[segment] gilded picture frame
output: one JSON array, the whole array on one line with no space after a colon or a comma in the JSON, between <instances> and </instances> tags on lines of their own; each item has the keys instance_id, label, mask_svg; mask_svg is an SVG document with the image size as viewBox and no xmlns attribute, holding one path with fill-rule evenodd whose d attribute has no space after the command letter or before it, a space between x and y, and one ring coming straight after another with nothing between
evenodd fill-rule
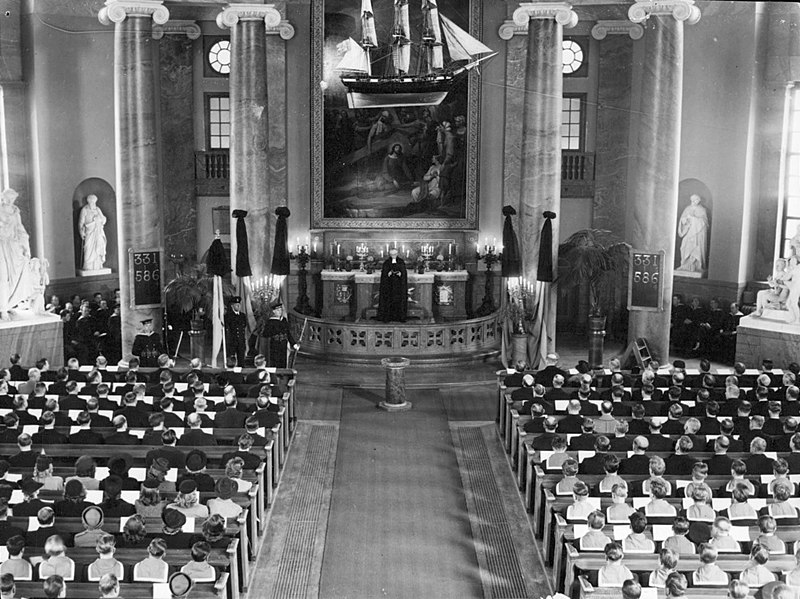
<instances>
[{"instance_id":1,"label":"gilded picture frame","mask_svg":"<svg viewBox=\"0 0 800 599\"><path fill-rule=\"evenodd\" d=\"M475 229L478 224L478 173L480 114L480 76L474 68L452 89L442 103L427 110L421 106L398 106L390 108L350 108L347 104L346 90L334 68L339 62L348 38L360 39L360 0L312 0L312 55L311 116L312 224L315 228L359 229ZM445 121L451 122L460 144L460 159L454 177L462 177L445 198L424 204L418 198L425 199L427 184L423 182L427 169L437 166L435 161L428 162L441 146L441 141L426 153L418 149L422 135L404 135L414 122L434 122L439 129ZM481 0L438 0L439 12L445 15L478 39L481 31ZM410 175L401 183L389 176L390 154L402 154L412 167L402 170ZM398 124L391 137L385 140L384 145L372 143L375 124L380 118ZM375 20L385 19L393 9L391 0L373 0ZM391 28L392 22L375 26L380 40ZM419 2L409 2L410 7L418 11Z\"/></svg>"}]
</instances>

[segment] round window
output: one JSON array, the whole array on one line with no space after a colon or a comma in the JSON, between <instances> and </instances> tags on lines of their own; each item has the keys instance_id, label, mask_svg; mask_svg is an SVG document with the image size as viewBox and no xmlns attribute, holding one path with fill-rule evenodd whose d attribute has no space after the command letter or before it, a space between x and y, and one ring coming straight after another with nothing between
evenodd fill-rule
<instances>
[{"instance_id":1,"label":"round window","mask_svg":"<svg viewBox=\"0 0 800 599\"><path fill-rule=\"evenodd\" d=\"M584 53L582 47L575 40L564 40L562 43L562 70L563 74L571 74L576 72L582 65L584 61Z\"/></svg>"},{"instance_id":2,"label":"round window","mask_svg":"<svg viewBox=\"0 0 800 599\"><path fill-rule=\"evenodd\" d=\"M208 53L208 61L213 70L224 75L230 74L231 55L230 48L230 40L221 40L213 44Z\"/></svg>"}]
</instances>

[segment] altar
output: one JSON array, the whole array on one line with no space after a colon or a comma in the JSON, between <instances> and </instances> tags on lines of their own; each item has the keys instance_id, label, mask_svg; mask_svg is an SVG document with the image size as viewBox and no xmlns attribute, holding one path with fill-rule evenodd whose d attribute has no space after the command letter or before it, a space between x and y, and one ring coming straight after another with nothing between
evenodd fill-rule
<instances>
[{"instance_id":1,"label":"altar","mask_svg":"<svg viewBox=\"0 0 800 599\"><path fill-rule=\"evenodd\" d=\"M470 275L465 269L460 271L437 271L421 273L408 272L408 320L430 323L466 319L467 315L465 299L466 293L466 285ZM323 307L321 313L323 319L360 323L376 319L380 272L340 271L326 269L320 273L323 289Z\"/></svg>"}]
</instances>

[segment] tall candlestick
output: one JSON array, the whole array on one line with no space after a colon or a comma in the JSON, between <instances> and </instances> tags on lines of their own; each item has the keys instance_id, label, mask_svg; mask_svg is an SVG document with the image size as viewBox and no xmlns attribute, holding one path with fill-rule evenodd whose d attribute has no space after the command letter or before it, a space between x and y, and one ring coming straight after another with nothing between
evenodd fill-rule
<instances>
[{"instance_id":1,"label":"tall candlestick","mask_svg":"<svg viewBox=\"0 0 800 599\"><path fill-rule=\"evenodd\" d=\"M337 244L337 255L339 255L340 254L341 246L340 244Z\"/></svg>"}]
</instances>

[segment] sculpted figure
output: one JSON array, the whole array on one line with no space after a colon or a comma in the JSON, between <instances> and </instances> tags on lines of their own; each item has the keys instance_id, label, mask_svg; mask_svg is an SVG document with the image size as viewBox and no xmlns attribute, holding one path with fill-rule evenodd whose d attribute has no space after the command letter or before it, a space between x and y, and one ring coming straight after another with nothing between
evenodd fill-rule
<instances>
[{"instance_id":1,"label":"sculpted figure","mask_svg":"<svg viewBox=\"0 0 800 599\"><path fill-rule=\"evenodd\" d=\"M102 270L106 257L106 251L107 241L104 229L107 220L105 216L97 205L98 196L91 194L86 197L87 204L81 209L79 217L79 233L83 241L83 270Z\"/></svg>"},{"instance_id":2,"label":"sculpted figure","mask_svg":"<svg viewBox=\"0 0 800 599\"><path fill-rule=\"evenodd\" d=\"M9 310L17 305L22 301L31 298L34 286L38 286L38 278L29 266L30 260L30 252L29 237L21 221L19 208L15 204L18 195L15 190L7 188L0 195L0 318L7 319Z\"/></svg>"},{"instance_id":3,"label":"sculpted figure","mask_svg":"<svg viewBox=\"0 0 800 599\"><path fill-rule=\"evenodd\" d=\"M682 239L680 249L681 263L677 270L696 272L703 272L707 266L707 236L709 224L707 209L702 205L700 195L692 194L690 198L690 205L686 207L680 217L678 227L678 235Z\"/></svg>"},{"instance_id":4,"label":"sculpted figure","mask_svg":"<svg viewBox=\"0 0 800 599\"><path fill-rule=\"evenodd\" d=\"M787 268L787 261L782 258L778 258L774 264L773 272L767 279L770 289L758 291L756 302L758 307L752 316L760 317L765 309L782 310L787 309L786 302L790 292L788 282L790 279L791 275Z\"/></svg>"}]
</instances>

